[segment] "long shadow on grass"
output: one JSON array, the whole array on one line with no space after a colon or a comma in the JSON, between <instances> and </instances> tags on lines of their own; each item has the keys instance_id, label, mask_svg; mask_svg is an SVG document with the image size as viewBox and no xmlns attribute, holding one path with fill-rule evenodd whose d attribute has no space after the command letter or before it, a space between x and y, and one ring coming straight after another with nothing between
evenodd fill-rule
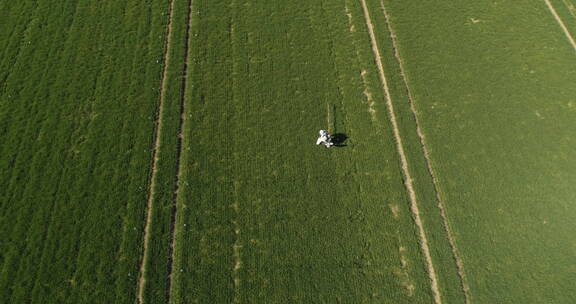
<instances>
[{"instance_id":1,"label":"long shadow on grass","mask_svg":"<svg viewBox=\"0 0 576 304\"><path fill-rule=\"evenodd\" d=\"M334 145L332 146L339 147L343 147L347 146L345 143L345 142L348 138L348 136L344 133L337 133L332 136L332 142Z\"/></svg>"}]
</instances>

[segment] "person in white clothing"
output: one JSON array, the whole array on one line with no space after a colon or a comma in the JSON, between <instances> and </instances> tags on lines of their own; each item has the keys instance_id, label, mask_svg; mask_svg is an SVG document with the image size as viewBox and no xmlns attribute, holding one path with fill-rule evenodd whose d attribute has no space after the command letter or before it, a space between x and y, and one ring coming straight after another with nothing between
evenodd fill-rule
<instances>
[{"instance_id":1,"label":"person in white clothing","mask_svg":"<svg viewBox=\"0 0 576 304\"><path fill-rule=\"evenodd\" d=\"M319 133L320 133L320 137L318 138L316 143L317 145L322 144L324 144L326 148L330 148L333 144L331 140L331 135L325 130L320 130Z\"/></svg>"}]
</instances>

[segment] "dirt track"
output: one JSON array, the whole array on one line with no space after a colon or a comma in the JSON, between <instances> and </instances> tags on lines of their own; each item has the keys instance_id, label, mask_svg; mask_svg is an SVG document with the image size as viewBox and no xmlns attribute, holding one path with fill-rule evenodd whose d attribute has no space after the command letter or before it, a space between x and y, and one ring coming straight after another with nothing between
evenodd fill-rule
<instances>
[{"instance_id":1,"label":"dirt track","mask_svg":"<svg viewBox=\"0 0 576 304\"><path fill-rule=\"evenodd\" d=\"M172 284L174 259L175 257L176 236L178 232L178 226L176 225L177 213L177 204L181 175L183 171L181 167L182 148L184 140L183 131L186 120L185 103L186 98L185 97L188 77L189 59L189 47L191 23L193 9L192 11L193 0L188 0L188 10L186 22L186 27L184 51L184 57L180 90L181 90L179 103L180 111L177 145L176 166L176 178L174 193L172 200L171 214L170 229L171 237L169 250L168 273L166 288L166 293L167 303L170 303L172 296Z\"/></svg>"},{"instance_id":2,"label":"dirt track","mask_svg":"<svg viewBox=\"0 0 576 304\"><path fill-rule=\"evenodd\" d=\"M165 55L162 69L160 98L155 125L154 138L154 146L152 150L152 160L151 173L148 191L148 197L146 211L146 219L144 235L143 249L143 253L140 266L139 280L137 290L137 303L143 303L144 288L146 281L146 262L148 255L148 244L150 237L150 231L153 207L153 203L155 196L155 188L157 176L157 169L158 157L157 152L160 146L160 142L163 119L163 107L165 99L167 83L166 81L167 75L167 67L170 62L170 51L172 47L172 24L174 0L170 0L169 8L167 16L168 20L164 50Z\"/></svg>"},{"instance_id":3,"label":"dirt track","mask_svg":"<svg viewBox=\"0 0 576 304\"><path fill-rule=\"evenodd\" d=\"M407 80L404 68L404 64L398 49L396 35L390 23L390 18L385 8L383 0L380 0L380 4L382 12L385 18L386 23L390 36L394 50L394 54L399 65L400 69L400 73L408 95L408 99L413 116L416 123L416 129L420 142L421 147L426 161L427 168L433 183L439 210L442 218L447 237L449 241L453 257L455 261L465 297L466 303L470 303L469 287L465 276L463 263L461 259L447 218L443 200L441 196L436 176L431 165L431 161L427 147L426 147L424 135L421 129L414 103L412 93Z\"/></svg>"},{"instance_id":4,"label":"dirt track","mask_svg":"<svg viewBox=\"0 0 576 304\"><path fill-rule=\"evenodd\" d=\"M393 131L396 142L397 148L400 158L405 181L405 185L409 195L411 205L411 209L414 219L419 231L420 243L422 250L426 260L427 271L431 282L431 286L436 304L442 303L436 273L434 268L426 235L421 218L413 185L412 180L408 167L408 163L405 154L391 98L386 77L385 76L381 58L368 8L365 0L360 0L364 12L364 16L370 37L372 49L376 64L378 69L381 82L386 98L386 102Z\"/></svg>"}]
</instances>

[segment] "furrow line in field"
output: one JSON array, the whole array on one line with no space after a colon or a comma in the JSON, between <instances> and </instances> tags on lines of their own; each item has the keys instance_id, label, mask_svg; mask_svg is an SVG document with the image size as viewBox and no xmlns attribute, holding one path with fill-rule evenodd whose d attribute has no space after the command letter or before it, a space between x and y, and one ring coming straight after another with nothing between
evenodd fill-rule
<instances>
[{"instance_id":1,"label":"furrow line in field","mask_svg":"<svg viewBox=\"0 0 576 304\"><path fill-rule=\"evenodd\" d=\"M152 218L153 203L155 196L155 189L157 174L158 157L157 152L160 146L160 142L163 119L163 106L165 99L167 83L167 67L170 61L170 52L172 45L172 24L174 0L170 0L167 16L168 22L166 32L166 37L164 45L164 59L161 76L161 88L156 120L154 128L153 139L154 145L152 151L152 164L150 174L148 189L148 196L146 210L146 220L144 233L143 252L140 267L139 282L137 288L137 303L143 303L144 292L144 288L146 281L146 262L148 255L148 243L150 239L150 233Z\"/></svg>"},{"instance_id":2,"label":"furrow line in field","mask_svg":"<svg viewBox=\"0 0 576 304\"><path fill-rule=\"evenodd\" d=\"M241 258L241 250L242 246L240 242L240 233L241 233L239 220L238 218L232 221L235 235L235 240L233 246L234 267L232 270L232 278L234 286L234 292L233 303L240 303L240 280L239 271L242 265ZM231 205L237 217L239 217L240 211L239 207L238 194L238 184L234 181L234 203Z\"/></svg>"},{"instance_id":3,"label":"furrow line in field","mask_svg":"<svg viewBox=\"0 0 576 304\"><path fill-rule=\"evenodd\" d=\"M372 22L367 5L365 0L360 0L363 9L364 17L367 26L374 58L379 74L382 87L386 98L386 102L393 131L404 177L404 182L408 192L411 205L411 209L414 219L419 231L420 243L426 262L427 270L431 283L431 288L434 295L434 299L436 304L442 303L438 284L437 276L433 265L427 238L420 215L420 212L417 203L415 191L413 187L412 178L408 168L408 164L398 126L396 119L387 80L385 76L379 49L377 43Z\"/></svg>"},{"instance_id":4,"label":"furrow line in field","mask_svg":"<svg viewBox=\"0 0 576 304\"><path fill-rule=\"evenodd\" d=\"M240 225L240 212L239 191L239 182L233 180L234 193L232 206L236 219L232 221L235 239L232 246L232 250L234 261L234 266L231 273L231 277L233 281L234 293L232 303L240 303L240 298L241 294L240 292L241 284L239 271L242 266L241 253L242 246L240 236L241 232ZM233 58L237 53L237 47L235 43L235 37L236 31L235 22L236 12L233 12L230 22L230 39L232 54ZM232 80L232 99L235 105L236 103L236 99L239 94L236 89L237 81L236 77L237 75L237 62L233 61L232 66L231 80ZM232 0L231 10L236 10L236 1ZM233 153L235 162L239 162L235 153Z\"/></svg>"},{"instance_id":5,"label":"furrow line in field","mask_svg":"<svg viewBox=\"0 0 576 304\"><path fill-rule=\"evenodd\" d=\"M576 12L575 14L576 8L571 3L566 0L562 0L563 3L570 13L571 16L572 14L572 17L576 18Z\"/></svg>"},{"instance_id":6,"label":"furrow line in field","mask_svg":"<svg viewBox=\"0 0 576 304\"><path fill-rule=\"evenodd\" d=\"M393 29L390 21L390 17L385 7L383 0L380 0L380 4L390 36L395 57L400 68L400 76L401 76L405 86L411 111L414 118L417 133L426 163L428 172L432 180L441 217L443 221L443 225L452 251L452 253L465 297L465 302L470 304L469 286L464 271L464 265L458 251L453 233L449 225L445 209L444 202L441 196L436 175L432 168L430 155L426 146L424 134L422 132L414 103L413 95L409 86L404 67L404 63L400 55L397 43L397 37Z\"/></svg>"},{"instance_id":7,"label":"furrow line in field","mask_svg":"<svg viewBox=\"0 0 576 304\"><path fill-rule=\"evenodd\" d=\"M547 5L549 10L552 14L561 28L574 49L576 52L576 42L566 26L560 17L557 13L555 9L552 5L549 0L544 0Z\"/></svg>"},{"instance_id":8,"label":"furrow line in field","mask_svg":"<svg viewBox=\"0 0 576 304\"><path fill-rule=\"evenodd\" d=\"M168 272L166 288L166 295L167 303L171 303L172 291L172 282L175 254L176 236L178 232L178 228L176 224L177 210L177 202L180 186L181 175L183 171L181 167L181 163L183 140L183 128L186 120L185 103L186 98L185 97L188 80L189 57L189 50L190 34L193 9L192 11L193 0L188 0L188 11L186 19L186 27L184 51L184 60L183 62L180 98L179 102L180 110L177 145L176 166L177 170L175 178L176 178L175 187L173 194L170 225L170 234L171 238L168 256L169 257L168 266Z\"/></svg>"},{"instance_id":9,"label":"furrow line in field","mask_svg":"<svg viewBox=\"0 0 576 304\"><path fill-rule=\"evenodd\" d=\"M374 123L378 121L376 114L375 106L376 104L372 95L370 91L367 76L367 71L363 68L360 73L360 78L361 78L364 90L363 91L363 95L365 96L368 107L368 112L370 113L371 119ZM347 4L345 4L345 12L348 18L349 30L352 36L355 32L355 28L352 19L352 15L349 9ZM356 58L359 63L359 51L357 47L355 47Z\"/></svg>"}]
</instances>

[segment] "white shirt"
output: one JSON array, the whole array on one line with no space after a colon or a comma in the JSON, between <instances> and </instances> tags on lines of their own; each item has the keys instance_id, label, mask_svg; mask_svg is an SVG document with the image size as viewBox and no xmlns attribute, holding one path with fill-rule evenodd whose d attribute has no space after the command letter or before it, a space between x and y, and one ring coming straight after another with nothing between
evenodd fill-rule
<instances>
[{"instance_id":1,"label":"white shirt","mask_svg":"<svg viewBox=\"0 0 576 304\"><path fill-rule=\"evenodd\" d=\"M316 144L318 145L322 143L328 142L328 137L324 135L322 136L320 136L317 140Z\"/></svg>"}]
</instances>

